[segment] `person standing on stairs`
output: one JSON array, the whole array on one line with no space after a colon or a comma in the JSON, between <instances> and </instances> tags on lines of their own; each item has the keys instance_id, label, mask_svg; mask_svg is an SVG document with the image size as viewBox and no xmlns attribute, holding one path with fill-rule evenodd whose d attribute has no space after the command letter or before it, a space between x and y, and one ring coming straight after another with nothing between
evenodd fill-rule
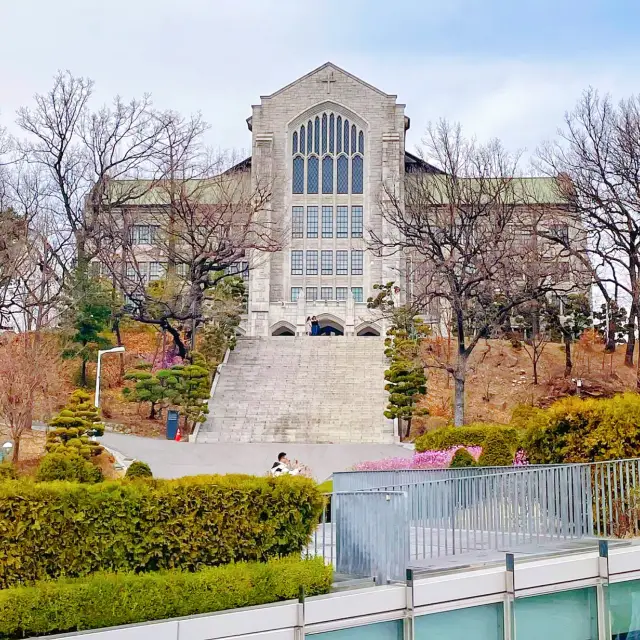
<instances>
[{"instance_id":1,"label":"person standing on stairs","mask_svg":"<svg viewBox=\"0 0 640 640\"><path fill-rule=\"evenodd\" d=\"M307 316L305 324L305 329L307 337L308 336L310 336L312 332L312 326L311 317Z\"/></svg>"},{"instance_id":2,"label":"person standing on stairs","mask_svg":"<svg viewBox=\"0 0 640 640\"><path fill-rule=\"evenodd\" d=\"M317 316L313 316L311 320L312 329L311 331L311 335L316 336L320 335L319 334L320 327L319 326L319 322L316 317Z\"/></svg>"}]
</instances>

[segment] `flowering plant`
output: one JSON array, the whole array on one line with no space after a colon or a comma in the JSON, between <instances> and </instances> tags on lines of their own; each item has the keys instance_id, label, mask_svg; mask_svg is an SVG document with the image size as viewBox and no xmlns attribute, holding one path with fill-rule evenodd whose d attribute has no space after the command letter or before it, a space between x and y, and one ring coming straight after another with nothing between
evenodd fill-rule
<instances>
[{"instance_id":1,"label":"flowering plant","mask_svg":"<svg viewBox=\"0 0 640 640\"><path fill-rule=\"evenodd\" d=\"M467 447L454 447L444 450L430 450L419 453L415 453L411 458L393 457L374 461L368 461L359 463L354 466L352 470L363 471L401 470L410 469L444 469L449 467L456 451L461 448L465 448L473 457L476 461L482 452L482 448L478 446L471 446Z\"/></svg>"},{"instance_id":2,"label":"flowering plant","mask_svg":"<svg viewBox=\"0 0 640 640\"><path fill-rule=\"evenodd\" d=\"M522 449L518 449L514 457L513 466L529 466L529 461L525 451Z\"/></svg>"}]
</instances>

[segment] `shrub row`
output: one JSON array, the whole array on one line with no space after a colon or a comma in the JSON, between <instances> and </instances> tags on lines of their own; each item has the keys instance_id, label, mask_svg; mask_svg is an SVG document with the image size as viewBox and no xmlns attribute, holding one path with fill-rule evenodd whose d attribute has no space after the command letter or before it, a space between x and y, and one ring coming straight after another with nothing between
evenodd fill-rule
<instances>
[{"instance_id":1,"label":"shrub row","mask_svg":"<svg viewBox=\"0 0 640 640\"><path fill-rule=\"evenodd\" d=\"M517 428L507 425L486 423L475 423L459 427L447 427L428 432L416 439L415 443L416 451L420 452L430 450L437 450L448 449L455 446L483 446L488 436L497 433L506 441L509 447L515 452L518 446L519 435Z\"/></svg>"},{"instance_id":2,"label":"shrub row","mask_svg":"<svg viewBox=\"0 0 640 640\"><path fill-rule=\"evenodd\" d=\"M266 478L235 475L222 476L199 476L170 480L150 480L143 482L106 482L92 485L61 482L37 483L22 480L0 482L0 589L48 578L79 577L99 571L125 571L144 572L176 568L194 572L204 567L240 561L261 560L300 552L307 543L321 513L323 498L312 480L296 477Z\"/></svg>"},{"instance_id":3,"label":"shrub row","mask_svg":"<svg viewBox=\"0 0 640 640\"><path fill-rule=\"evenodd\" d=\"M0 590L0 637L10 639L57 633L94 629L212 612L241 607L263 604L296 598L302 586L308 595L328 593L333 575L330 567L325 567L322 559L302 560L289 558L261 563L242 563L204 569L194 573L171 571L139 575L131 574L96 574L86 578L39 583L33 586Z\"/></svg>"}]
</instances>

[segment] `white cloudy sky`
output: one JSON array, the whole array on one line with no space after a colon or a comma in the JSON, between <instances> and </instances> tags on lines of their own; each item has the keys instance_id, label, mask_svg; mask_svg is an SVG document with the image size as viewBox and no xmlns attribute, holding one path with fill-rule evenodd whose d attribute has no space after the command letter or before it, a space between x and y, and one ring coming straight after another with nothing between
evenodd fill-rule
<instances>
[{"instance_id":1,"label":"white cloudy sky","mask_svg":"<svg viewBox=\"0 0 640 640\"><path fill-rule=\"evenodd\" d=\"M106 101L116 93L128 98L150 92L157 106L186 112L201 111L211 124L210 143L221 148L248 148L250 140L245 121L254 102L328 60L405 101L412 124L408 147L418 143L428 121L443 116L463 123L467 131L480 137L499 136L509 148L533 150L540 140L553 135L566 109L571 107L583 89L591 85L620 97L640 90L640 4L635 0L461 0L405 0L400 4L382 0L325 0L321 3L302 0L111 0L0 0L0 123L11 126L16 108L30 101L34 93L46 91L55 72L61 68L96 80L96 102Z\"/></svg>"}]
</instances>

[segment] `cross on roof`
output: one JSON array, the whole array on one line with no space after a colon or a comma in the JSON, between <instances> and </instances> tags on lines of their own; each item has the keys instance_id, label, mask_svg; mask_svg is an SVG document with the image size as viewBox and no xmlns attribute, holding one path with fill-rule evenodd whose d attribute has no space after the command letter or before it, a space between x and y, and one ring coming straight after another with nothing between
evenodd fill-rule
<instances>
[{"instance_id":1,"label":"cross on roof","mask_svg":"<svg viewBox=\"0 0 640 640\"><path fill-rule=\"evenodd\" d=\"M330 94L331 84L337 82L335 81L333 71L329 70L327 70L327 74L326 79L319 79L318 82L325 83L326 83L327 87L327 94Z\"/></svg>"}]
</instances>

